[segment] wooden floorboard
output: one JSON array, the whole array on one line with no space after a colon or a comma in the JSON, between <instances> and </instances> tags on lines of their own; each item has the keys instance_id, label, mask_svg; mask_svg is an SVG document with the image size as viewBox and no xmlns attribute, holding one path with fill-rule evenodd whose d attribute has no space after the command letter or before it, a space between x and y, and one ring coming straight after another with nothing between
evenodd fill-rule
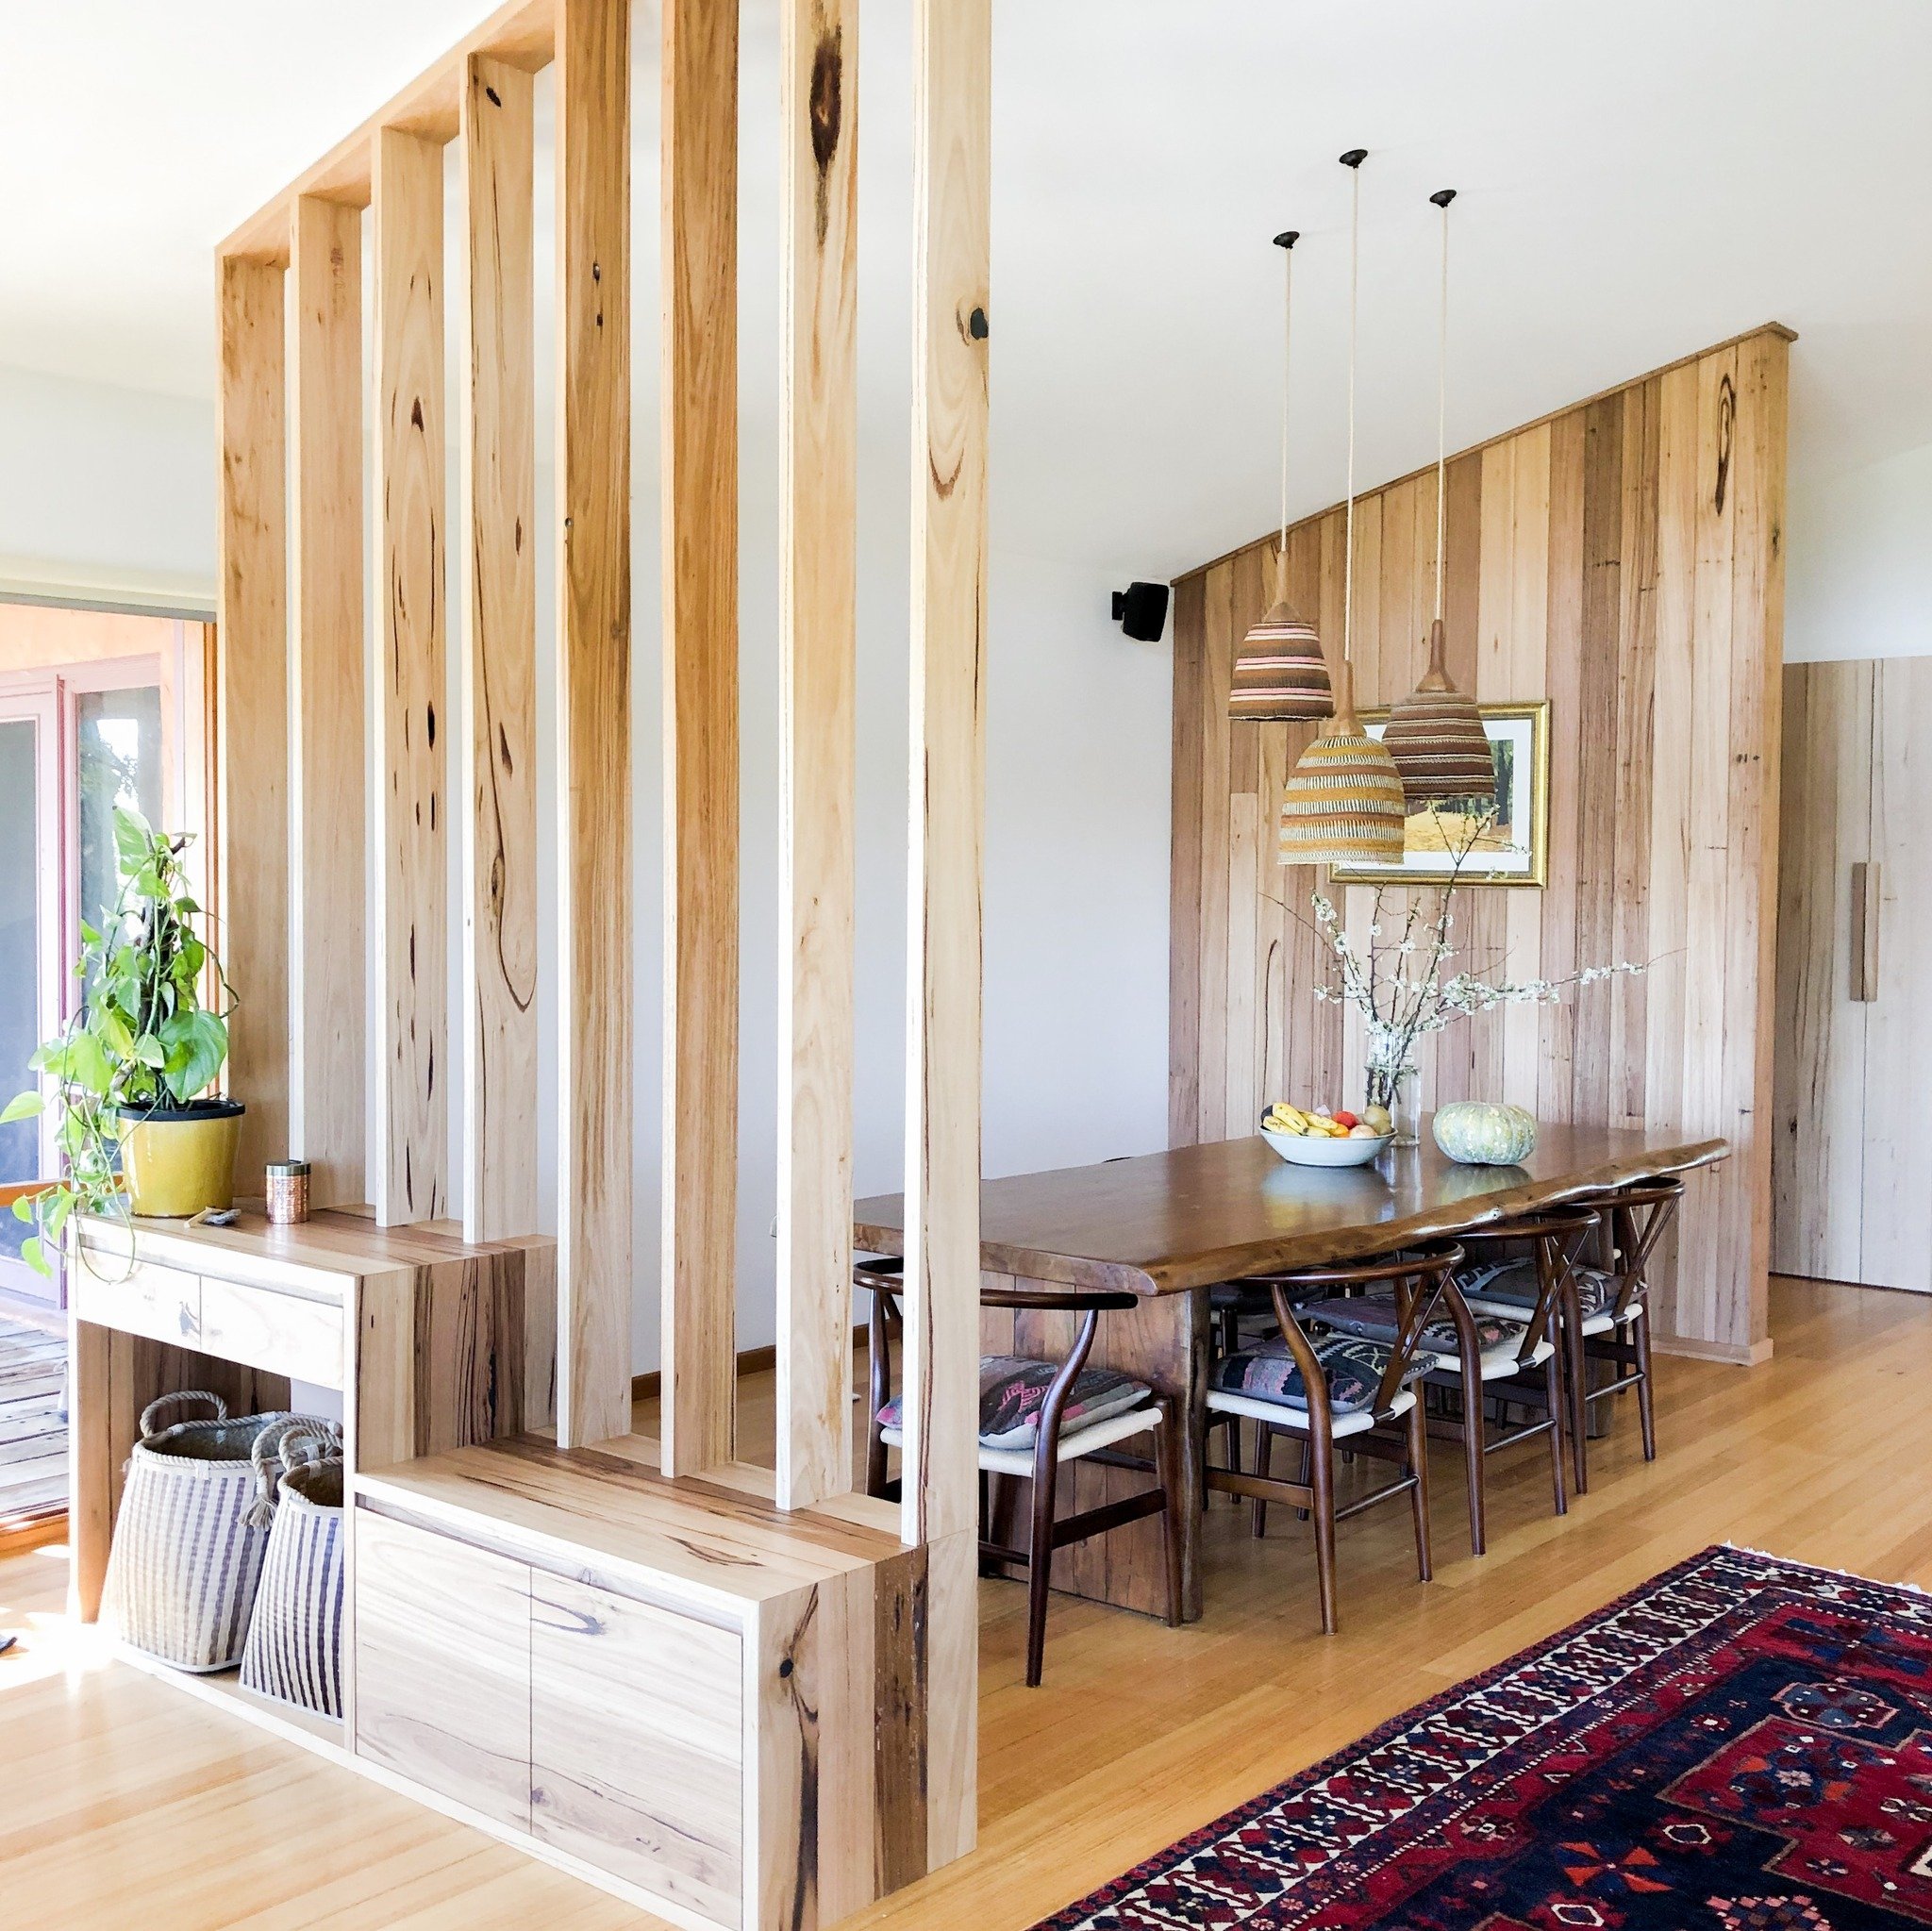
<instances>
[{"instance_id":1,"label":"wooden floorboard","mask_svg":"<svg viewBox=\"0 0 1932 1931\"><path fill-rule=\"evenodd\" d=\"M1019 1931L1149 1854L1425 1697L1539 1640L1689 1554L1722 1540L1890 1580L1932 1583L1932 1503L1921 1473L1932 1452L1932 1297L1779 1282L1774 1299L1774 1359L1755 1372L1675 1358L1659 1362L1661 1458L1643 1464L1629 1412L1592 1451L1592 1490L1562 1523L1548 1516L1547 1464L1536 1446L1492 1461L1490 1556L1469 1558L1456 1452L1439 1447L1433 1463L1437 1581L1414 1583L1406 1509L1379 1509L1341 1527L1341 1635L1318 1637L1307 1530L1283 1512L1263 1544L1248 1539L1246 1510L1217 1504L1208 1519L1207 1620L1179 1631L1071 1598L1055 1602L1042 1690L1023 1687L1023 1592L1016 1584L982 1583L981 1835L973 1856L853 1921L867 1931ZM59 1616L65 1564L52 1548L0 1562L0 1627L25 1639L0 1664L0 1738L11 1773L0 1826L8 1901L24 1922L57 1926L139 1923L144 1931L287 1931L295 1926L593 1931L655 1922L124 1666L101 1661ZM748 1454L770 1440L769 1377L746 1385L741 1432Z\"/></svg>"},{"instance_id":2,"label":"wooden floorboard","mask_svg":"<svg viewBox=\"0 0 1932 1931\"><path fill-rule=\"evenodd\" d=\"M67 1430L59 1412L64 1382L66 1340L21 1321L0 1315L0 1536L30 1518L65 1507Z\"/></svg>"}]
</instances>

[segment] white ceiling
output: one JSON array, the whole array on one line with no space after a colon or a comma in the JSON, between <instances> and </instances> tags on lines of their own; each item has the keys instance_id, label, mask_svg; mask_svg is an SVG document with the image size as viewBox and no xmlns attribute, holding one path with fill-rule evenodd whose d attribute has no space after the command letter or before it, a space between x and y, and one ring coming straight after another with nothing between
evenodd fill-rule
<instances>
[{"instance_id":1,"label":"white ceiling","mask_svg":"<svg viewBox=\"0 0 1932 1931\"><path fill-rule=\"evenodd\" d=\"M1268 237L1298 225L1297 508L1334 498L1341 483L1347 177L1333 157L1365 145L1361 471L1368 481L1416 466L1434 452L1434 188L1457 187L1452 440L1467 442L1774 317L1795 326L1794 463L1819 476L1932 441L1932 8L1923 0L1003 0L996 14L993 331L998 530L1014 545L1168 574L1256 534L1273 516L1279 259ZM210 254L217 239L482 16L480 0L81 0L37 6L0 10L0 362L197 397L211 392ZM868 421L891 422L903 402L908 129L906 0L871 0L861 35ZM762 129L746 151L747 358L768 359L771 150ZM770 100L774 0L745 0L747 110ZM641 64L655 67L655 8L639 0ZM639 185L640 225L655 222L655 193ZM646 91L639 134L656 125Z\"/></svg>"}]
</instances>

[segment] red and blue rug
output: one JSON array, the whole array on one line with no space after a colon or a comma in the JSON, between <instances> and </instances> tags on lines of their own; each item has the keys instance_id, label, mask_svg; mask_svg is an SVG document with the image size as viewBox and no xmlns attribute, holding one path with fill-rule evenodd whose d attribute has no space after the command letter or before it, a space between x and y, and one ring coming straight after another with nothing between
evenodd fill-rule
<instances>
[{"instance_id":1,"label":"red and blue rug","mask_svg":"<svg viewBox=\"0 0 1932 1931\"><path fill-rule=\"evenodd\" d=\"M1723 1547L1705 1552L1541 1645L1408 1712L1341 1755L1244 1806L1036 1928L1040 1931L1865 1931L1932 1923L1932 1596Z\"/></svg>"}]
</instances>

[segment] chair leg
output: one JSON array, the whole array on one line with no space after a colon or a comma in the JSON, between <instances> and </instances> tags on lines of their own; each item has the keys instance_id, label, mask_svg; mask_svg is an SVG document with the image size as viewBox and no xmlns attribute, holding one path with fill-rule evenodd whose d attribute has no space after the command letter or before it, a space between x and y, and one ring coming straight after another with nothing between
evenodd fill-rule
<instances>
[{"instance_id":1,"label":"chair leg","mask_svg":"<svg viewBox=\"0 0 1932 1931\"><path fill-rule=\"evenodd\" d=\"M1460 1430L1464 1457L1472 1556L1486 1555L1486 1480L1485 1428L1480 1354L1463 1350L1460 1362L1462 1394Z\"/></svg>"},{"instance_id":2,"label":"chair leg","mask_svg":"<svg viewBox=\"0 0 1932 1931\"><path fill-rule=\"evenodd\" d=\"M1646 1461L1654 1461L1657 1456L1652 1373L1652 1354L1647 1310L1629 1325L1637 1358L1638 1384L1637 1390L1643 1455Z\"/></svg>"},{"instance_id":3,"label":"chair leg","mask_svg":"<svg viewBox=\"0 0 1932 1931\"><path fill-rule=\"evenodd\" d=\"M883 1497L886 1493L888 1478L888 1452L879 1424L874 1421L870 1425L867 1457L866 1492L872 1497Z\"/></svg>"},{"instance_id":4,"label":"chair leg","mask_svg":"<svg viewBox=\"0 0 1932 1931\"><path fill-rule=\"evenodd\" d=\"M1554 1512L1559 1517L1568 1513L1564 1464L1564 1390L1566 1378L1560 1371L1563 1349L1554 1349L1545 1364L1545 1402L1550 1424L1547 1438L1550 1445L1554 1504Z\"/></svg>"},{"instance_id":5,"label":"chair leg","mask_svg":"<svg viewBox=\"0 0 1932 1931\"><path fill-rule=\"evenodd\" d=\"M1337 1631L1334 1461L1332 1451L1312 1457L1313 1515L1322 1623L1324 1634L1333 1635Z\"/></svg>"},{"instance_id":6,"label":"chair leg","mask_svg":"<svg viewBox=\"0 0 1932 1931\"><path fill-rule=\"evenodd\" d=\"M1587 1438L1591 1405L1588 1399L1588 1367L1580 1321L1574 1325L1566 1320L1568 1365L1570 1428L1574 1492L1579 1496L1588 1493Z\"/></svg>"},{"instance_id":7,"label":"chair leg","mask_svg":"<svg viewBox=\"0 0 1932 1931\"><path fill-rule=\"evenodd\" d=\"M1028 1687L1038 1687L1041 1681L1045 1627L1050 1592L1053 1548L1052 1538L1056 1506L1057 1463L1050 1460L1037 1466L1032 1487L1028 1572L1028 1613L1025 1681Z\"/></svg>"},{"instance_id":8,"label":"chair leg","mask_svg":"<svg viewBox=\"0 0 1932 1931\"><path fill-rule=\"evenodd\" d=\"M1305 1488L1311 1485L1312 1445L1308 1438L1303 1438L1301 1442L1298 1481ZM1296 1511L1296 1520L1306 1522L1309 1520L1309 1510L1299 1507Z\"/></svg>"},{"instance_id":9,"label":"chair leg","mask_svg":"<svg viewBox=\"0 0 1932 1931\"><path fill-rule=\"evenodd\" d=\"M1261 1479L1271 1479L1274 1428L1268 1423L1257 1422L1257 1438L1255 1473ZM1264 1499L1256 1497L1252 1506L1252 1532L1254 1539L1260 1540L1265 1536L1266 1512L1268 1505Z\"/></svg>"},{"instance_id":10,"label":"chair leg","mask_svg":"<svg viewBox=\"0 0 1932 1931\"><path fill-rule=\"evenodd\" d=\"M1426 1419L1419 1398L1409 1411L1407 1422L1409 1471L1413 1477L1411 1496L1419 1580L1425 1583L1432 1579L1432 1564L1429 1514Z\"/></svg>"},{"instance_id":11,"label":"chair leg","mask_svg":"<svg viewBox=\"0 0 1932 1931\"><path fill-rule=\"evenodd\" d=\"M1156 1430L1156 1460L1165 1500L1161 1522L1167 1600L1167 1623L1170 1627L1178 1626L1182 1619L1183 1599L1180 1536L1182 1512L1185 1506L1182 1482L1183 1454L1177 1432L1175 1406L1170 1401L1165 1405L1163 1423Z\"/></svg>"}]
</instances>

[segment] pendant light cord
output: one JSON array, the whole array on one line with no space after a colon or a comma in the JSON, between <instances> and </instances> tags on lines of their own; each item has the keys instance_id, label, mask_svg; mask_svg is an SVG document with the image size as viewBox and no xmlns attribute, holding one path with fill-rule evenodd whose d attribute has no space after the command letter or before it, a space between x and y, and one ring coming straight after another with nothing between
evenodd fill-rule
<instances>
[{"instance_id":1,"label":"pendant light cord","mask_svg":"<svg viewBox=\"0 0 1932 1931\"><path fill-rule=\"evenodd\" d=\"M1290 385L1291 332L1292 246L1291 242L1284 247L1283 391L1282 398L1280 455L1280 560L1277 568L1285 571L1290 506Z\"/></svg>"},{"instance_id":2,"label":"pendant light cord","mask_svg":"<svg viewBox=\"0 0 1932 1931\"><path fill-rule=\"evenodd\" d=\"M1347 504L1345 521L1344 624L1343 658L1345 666L1352 664L1352 638L1356 474L1356 409L1359 229L1359 159L1350 166L1353 175L1347 391Z\"/></svg>"},{"instance_id":3,"label":"pendant light cord","mask_svg":"<svg viewBox=\"0 0 1932 1931\"><path fill-rule=\"evenodd\" d=\"M1446 534L1446 383L1449 300L1449 205L1454 192L1434 197L1441 210L1441 287L1439 338L1439 438L1435 618L1440 623L1443 618Z\"/></svg>"}]
</instances>

